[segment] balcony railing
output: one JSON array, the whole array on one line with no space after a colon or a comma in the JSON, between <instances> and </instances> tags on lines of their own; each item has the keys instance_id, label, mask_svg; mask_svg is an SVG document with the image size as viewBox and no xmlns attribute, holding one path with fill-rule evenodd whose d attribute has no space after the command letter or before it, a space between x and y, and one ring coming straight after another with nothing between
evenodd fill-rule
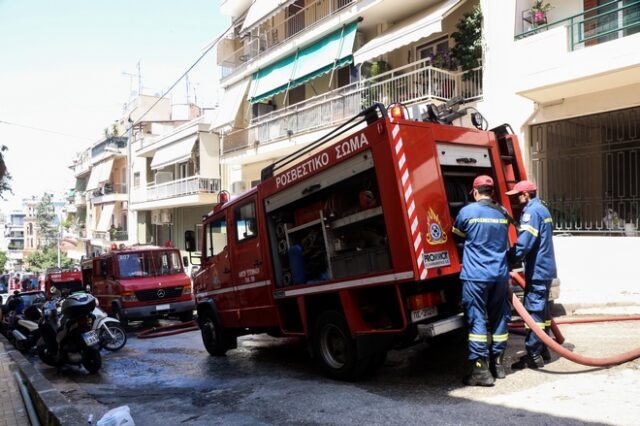
<instances>
[{"instance_id":1,"label":"balcony railing","mask_svg":"<svg viewBox=\"0 0 640 426\"><path fill-rule=\"evenodd\" d=\"M110 231L112 230L104 232L96 231L92 231L92 238L101 240L106 241L128 241L128 231Z\"/></svg>"},{"instance_id":2,"label":"balcony railing","mask_svg":"<svg viewBox=\"0 0 640 426\"><path fill-rule=\"evenodd\" d=\"M430 66L428 59L401 67L389 72L351 84L281 110L276 111L252 120L252 125L248 128L230 133L223 138L223 154L228 154L238 150L272 143L290 137L295 134L332 127L354 116L364 108L376 102L387 105L393 102L401 102L408 106L428 100L445 101L460 95L468 102L482 98L482 67L465 72L453 72Z\"/></svg>"},{"instance_id":3,"label":"balcony railing","mask_svg":"<svg viewBox=\"0 0 640 426\"><path fill-rule=\"evenodd\" d=\"M133 191L133 202L138 203L173 198L202 193L215 193L220 191L220 179L216 178L204 178L197 176L193 176L161 184L151 185L145 188L139 188Z\"/></svg>"},{"instance_id":4,"label":"balcony railing","mask_svg":"<svg viewBox=\"0 0 640 426\"><path fill-rule=\"evenodd\" d=\"M318 0L288 17L278 25L271 27L260 25L249 34L243 35L249 39L241 47L222 59L219 64L222 70L222 78L226 77L241 67L267 53L273 48L288 40L304 29L307 29L319 23L350 5L357 3L360 0ZM229 43L233 43L237 38L225 40Z\"/></svg>"},{"instance_id":5,"label":"balcony railing","mask_svg":"<svg viewBox=\"0 0 640 426\"><path fill-rule=\"evenodd\" d=\"M568 28L570 39L570 48L573 50L598 44L640 32L640 0L632 1L613 1L584 11L575 15L547 24L537 25L533 28L516 35L517 40L555 27L564 26Z\"/></svg>"}]
</instances>

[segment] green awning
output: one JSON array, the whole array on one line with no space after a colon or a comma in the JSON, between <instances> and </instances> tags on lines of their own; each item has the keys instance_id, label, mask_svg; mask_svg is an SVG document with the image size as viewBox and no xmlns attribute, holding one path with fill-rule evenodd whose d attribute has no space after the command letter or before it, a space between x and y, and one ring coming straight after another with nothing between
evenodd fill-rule
<instances>
[{"instance_id":1,"label":"green awning","mask_svg":"<svg viewBox=\"0 0 640 426\"><path fill-rule=\"evenodd\" d=\"M353 62L353 48L357 26L357 20L330 34L317 42L253 74L249 96L250 103L256 103L269 98L288 89L297 87L317 77Z\"/></svg>"}]
</instances>

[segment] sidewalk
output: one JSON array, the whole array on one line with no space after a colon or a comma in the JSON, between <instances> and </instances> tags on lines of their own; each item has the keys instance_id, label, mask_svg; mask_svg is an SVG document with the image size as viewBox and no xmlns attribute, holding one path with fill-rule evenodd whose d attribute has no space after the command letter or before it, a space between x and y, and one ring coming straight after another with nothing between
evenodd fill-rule
<instances>
[{"instance_id":1,"label":"sidewalk","mask_svg":"<svg viewBox=\"0 0 640 426\"><path fill-rule=\"evenodd\" d=\"M17 367L7 351L3 342L0 342L0 426L29 426L30 424L22 398L16 382L15 374Z\"/></svg>"}]
</instances>

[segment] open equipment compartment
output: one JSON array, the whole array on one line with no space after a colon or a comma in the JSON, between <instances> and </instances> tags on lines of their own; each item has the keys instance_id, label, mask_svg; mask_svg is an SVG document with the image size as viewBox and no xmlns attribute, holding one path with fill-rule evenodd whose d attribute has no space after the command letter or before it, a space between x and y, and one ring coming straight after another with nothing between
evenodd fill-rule
<instances>
[{"instance_id":1,"label":"open equipment compartment","mask_svg":"<svg viewBox=\"0 0 640 426\"><path fill-rule=\"evenodd\" d=\"M265 200L270 241L273 255L274 275L277 288L300 284L311 284L388 270L391 266L387 234L377 181L370 151L365 151L342 163L330 171L321 172Z\"/></svg>"}]
</instances>

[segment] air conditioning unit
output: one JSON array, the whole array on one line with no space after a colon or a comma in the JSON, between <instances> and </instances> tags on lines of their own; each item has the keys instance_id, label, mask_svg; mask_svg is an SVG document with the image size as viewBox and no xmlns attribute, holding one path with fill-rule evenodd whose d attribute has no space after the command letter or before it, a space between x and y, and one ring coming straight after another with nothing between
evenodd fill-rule
<instances>
[{"instance_id":1,"label":"air conditioning unit","mask_svg":"<svg viewBox=\"0 0 640 426\"><path fill-rule=\"evenodd\" d=\"M231 194L236 195L240 194L246 190L246 183L243 181L236 181L231 184Z\"/></svg>"},{"instance_id":2,"label":"air conditioning unit","mask_svg":"<svg viewBox=\"0 0 640 426\"><path fill-rule=\"evenodd\" d=\"M151 224L156 225L160 224L160 212L156 211L155 211L151 213Z\"/></svg>"},{"instance_id":3,"label":"air conditioning unit","mask_svg":"<svg viewBox=\"0 0 640 426\"><path fill-rule=\"evenodd\" d=\"M162 211L160 214L160 222L164 224L171 223L172 221L172 216L171 212L167 211Z\"/></svg>"}]
</instances>

